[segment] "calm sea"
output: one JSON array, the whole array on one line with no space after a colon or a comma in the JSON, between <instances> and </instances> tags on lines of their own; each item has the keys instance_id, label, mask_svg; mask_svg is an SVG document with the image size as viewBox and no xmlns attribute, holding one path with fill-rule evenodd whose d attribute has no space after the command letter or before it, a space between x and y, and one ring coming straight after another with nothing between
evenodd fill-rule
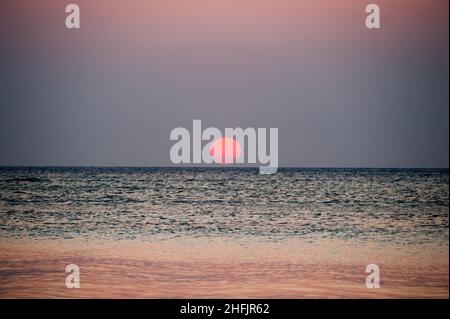
<instances>
[{"instance_id":1,"label":"calm sea","mask_svg":"<svg viewBox=\"0 0 450 319\"><path fill-rule=\"evenodd\" d=\"M92 238L153 240L160 235L172 237L262 236L276 240L295 237L310 240L328 238L372 240L378 242L413 243L433 242L445 244L448 240L449 180L448 169L280 169L276 175L259 175L256 168L119 168L4 168L0 169L0 238Z\"/></svg>"}]
</instances>

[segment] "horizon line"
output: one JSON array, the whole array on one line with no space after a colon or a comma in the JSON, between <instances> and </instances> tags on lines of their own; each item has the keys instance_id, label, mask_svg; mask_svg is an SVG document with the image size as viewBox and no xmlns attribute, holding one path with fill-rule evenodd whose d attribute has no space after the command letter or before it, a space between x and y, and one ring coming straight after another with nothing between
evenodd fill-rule
<instances>
[{"instance_id":1,"label":"horizon line","mask_svg":"<svg viewBox=\"0 0 450 319\"><path fill-rule=\"evenodd\" d=\"M213 165L189 166L179 165L175 166L157 165L150 166L146 165L46 165L32 164L30 165L0 165L0 168L171 168L186 169L195 168L218 169L239 169L250 168L259 169L259 167L264 165L254 166L219 165L221 164ZM444 169L448 171L449 167L424 167L402 166L279 166L278 169Z\"/></svg>"}]
</instances>

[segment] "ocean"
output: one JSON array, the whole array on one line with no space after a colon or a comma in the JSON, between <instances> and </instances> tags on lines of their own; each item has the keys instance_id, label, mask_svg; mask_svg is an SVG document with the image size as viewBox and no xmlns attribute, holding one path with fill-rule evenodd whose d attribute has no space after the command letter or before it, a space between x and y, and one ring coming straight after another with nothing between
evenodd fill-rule
<instances>
[{"instance_id":1,"label":"ocean","mask_svg":"<svg viewBox=\"0 0 450 319\"><path fill-rule=\"evenodd\" d=\"M448 243L449 169L339 169L281 168L275 175L259 175L257 168L187 168L16 167L1 167L0 172L0 238L29 238L62 239L92 238L113 240L132 239L150 241L163 237L220 237L225 236L269 239L274 241L295 238L313 241L317 239L355 239L380 243L387 242L400 244L429 242L443 244Z\"/></svg>"},{"instance_id":2,"label":"ocean","mask_svg":"<svg viewBox=\"0 0 450 319\"><path fill-rule=\"evenodd\" d=\"M449 177L447 169L280 169L275 175L260 175L257 168L148 168L2 167L0 174L0 298L448 298L448 231ZM381 272L380 289L367 289L366 284L366 266L376 264ZM80 268L80 289L66 289L66 267L73 264Z\"/></svg>"}]
</instances>

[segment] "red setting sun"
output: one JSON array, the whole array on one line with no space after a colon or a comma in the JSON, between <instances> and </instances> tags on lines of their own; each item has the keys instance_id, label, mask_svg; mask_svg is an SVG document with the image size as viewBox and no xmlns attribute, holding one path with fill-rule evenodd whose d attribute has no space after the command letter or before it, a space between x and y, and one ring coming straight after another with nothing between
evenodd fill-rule
<instances>
[{"instance_id":1,"label":"red setting sun","mask_svg":"<svg viewBox=\"0 0 450 319\"><path fill-rule=\"evenodd\" d=\"M241 147L238 141L232 138L224 137L216 140L213 144L210 149L210 155L216 163L232 163L236 162L236 159L240 157L241 153Z\"/></svg>"}]
</instances>

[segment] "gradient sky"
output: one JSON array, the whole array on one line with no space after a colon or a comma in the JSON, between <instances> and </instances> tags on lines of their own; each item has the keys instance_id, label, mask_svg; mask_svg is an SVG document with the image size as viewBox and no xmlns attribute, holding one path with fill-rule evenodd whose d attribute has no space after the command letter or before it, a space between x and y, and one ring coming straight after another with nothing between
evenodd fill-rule
<instances>
[{"instance_id":1,"label":"gradient sky","mask_svg":"<svg viewBox=\"0 0 450 319\"><path fill-rule=\"evenodd\" d=\"M341 0L146 0L109 1L105 0L1 0L0 5L0 165L90 165L135 166L171 165L169 151L173 143L169 139L170 130L179 126L191 128L193 119L201 119L203 126L226 127L279 127L279 160L281 166L320 167L449 167L449 86L448 0ZM378 30L365 29L365 6L373 2L380 4L382 29ZM68 30L65 26L65 5L74 2L81 8L81 30Z\"/></svg>"}]
</instances>

